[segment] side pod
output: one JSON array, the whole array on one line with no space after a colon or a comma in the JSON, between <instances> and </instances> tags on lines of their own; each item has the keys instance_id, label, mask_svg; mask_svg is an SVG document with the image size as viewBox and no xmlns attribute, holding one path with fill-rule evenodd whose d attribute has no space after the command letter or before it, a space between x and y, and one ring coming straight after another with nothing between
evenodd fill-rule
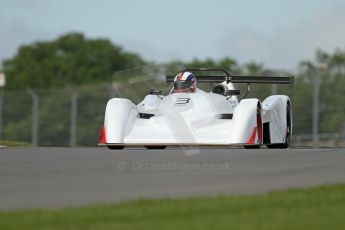
<instances>
[{"instance_id":1,"label":"side pod","mask_svg":"<svg viewBox=\"0 0 345 230\"><path fill-rule=\"evenodd\" d=\"M136 107L130 100L121 98L114 98L109 100L106 107L104 123L106 143L123 143L123 139L127 132L133 127L133 123L135 118L138 114Z\"/></svg>"},{"instance_id":2,"label":"side pod","mask_svg":"<svg viewBox=\"0 0 345 230\"><path fill-rule=\"evenodd\" d=\"M265 123L269 123L269 134L270 144L281 144L286 142L287 134L287 129L289 129L289 136L292 132L292 121L291 110L287 111L288 108L291 109L290 100L288 96L282 95L274 95L265 99L262 104L263 104L264 115L263 119ZM287 116L290 116L288 121ZM289 112L289 114L286 113Z\"/></svg>"},{"instance_id":3,"label":"side pod","mask_svg":"<svg viewBox=\"0 0 345 230\"><path fill-rule=\"evenodd\" d=\"M234 124L232 128L233 130L232 135L232 139L233 143L246 144L253 138L253 133L256 132L254 136L254 140L250 144L258 144L257 124L257 120L258 104L260 107L260 101L257 99L243 99L238 105L235 109L233 119Z\"/></svg>"}]
</instances>

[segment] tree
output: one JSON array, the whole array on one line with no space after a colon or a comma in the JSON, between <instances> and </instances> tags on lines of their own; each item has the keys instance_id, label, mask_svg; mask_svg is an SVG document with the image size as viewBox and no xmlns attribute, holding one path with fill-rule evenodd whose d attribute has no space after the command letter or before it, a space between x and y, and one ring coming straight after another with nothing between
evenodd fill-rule
<instances>
[{"instance_id":1,"label":"tree","mask_svg":"<svg viewBox=\"0 0 345 230\"><path fill-rule=\"evenodd\" d=\"M299 96L295 98L295 105L300 105L300 109L304 107L306 112L308 107L308 115L302 111L301 115L305 117L306 124L310 127L309 130L311 130L311 121L308 122L308 116L311 117L311 112L312 90L314 86L315 76L316 78L318 74L321 78L320 107L320 119L319 123L321 132L338 132L340 128L345 124L345 105L343 101L345 94L345 90L344 86L345 82L345 51L337 48L334 53L328 53L318 49L315 56L315 61L305 61L301 62L301 70L299 76L302 81L296 82L296 86L302 86L303 82L305 83L304 94L309 90L309 94L302 97ZM303 94L303 88L299 89L294 89L296 95ZM306 97L311 98L306 102Z\"/></svg>"},{"instance_id":2,"label":"tree","mask_svg":"<svg viewBox=\"0 0 345 230\"><path fill-rule=\"evenodd\" d=\"M20 47L17 54L11 59L4 61L3 66L4 71L8 77L7 88L12 89L31 87L35 88L60 87L69 84L75 85L86 83L92 83L104 81L110 81L112 75L115 71L140 65L146 63L136 54L126 52L119 46L113 44L107 39L86 39L83 34L77 33L71 33L61 36L54 41L44 42L37 42L33 44Z\"/></svg>"}]
</instances>

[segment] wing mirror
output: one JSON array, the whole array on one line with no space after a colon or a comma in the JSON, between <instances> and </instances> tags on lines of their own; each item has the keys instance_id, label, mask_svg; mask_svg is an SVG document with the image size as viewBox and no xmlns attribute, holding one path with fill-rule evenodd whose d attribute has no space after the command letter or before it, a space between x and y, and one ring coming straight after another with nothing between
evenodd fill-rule
<instances>
[{"instance_id":1,"label":"wing mirror","mask_svg":"<svg viewBox=\"0 0 345 230\"><path fill-rule=\"evenodd\" d=\"M221 95L226 96L226 93L227 89L224 85L220 84L218 85L217 85L212 89L212 93L218 94Z\"/></svg>"}]
</instances>

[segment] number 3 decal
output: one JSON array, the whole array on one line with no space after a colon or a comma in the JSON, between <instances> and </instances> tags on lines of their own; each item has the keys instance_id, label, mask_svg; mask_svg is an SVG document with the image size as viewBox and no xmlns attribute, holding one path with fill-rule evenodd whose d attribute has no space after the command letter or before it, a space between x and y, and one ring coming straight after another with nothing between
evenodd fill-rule
<instances>
[{"instance_id":1,"label":"number 3 decal","mask_svg":"<svg viewBox=\"0 0 345 230\"><path fill-rule=\"evenodd\" d=\"M178 98L176 102L175 101L175 105L183 105L189 103L190 99L191 98Z\"/></svg>"}]
</instances>

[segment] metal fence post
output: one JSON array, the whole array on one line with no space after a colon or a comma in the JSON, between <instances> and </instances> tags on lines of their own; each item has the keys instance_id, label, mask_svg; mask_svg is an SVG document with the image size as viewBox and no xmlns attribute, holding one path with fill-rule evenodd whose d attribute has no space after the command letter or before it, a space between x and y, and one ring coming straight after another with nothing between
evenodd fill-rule
<instances>
[{"instance_id":1,"label":"metal fence post","mask_svg":"<svg viewBox=\"0 0 345 230\"><path fill-rule=\"evenodd\" d=\"M77 143L76 142L76 138L77 120L77 103L78 97L77 93L72 87L68 87L71 97L70 110L70 147L75 147Z\"/></svg>"},{"instance_id":2,"label":"metal fence post","mask_svg":"<svg viewBox=\"0 0 345 230\"><path fill-rule=\"evenodd\" d=\"M313 141L314 145L318 145L319 143L319 126L320 100L320 92L321 80L320 71L319 69L315 69L314 85L313 102L313 108L312 121L312 125Z\"/></svg>"},{"instance_id":3,"label":"metal fence post","mask_svg":"<svg viewBox=\"0 0 345 230\"><path fill-rule=\"evenodd\" d=\"M32 98L32 131L32 146L34 147L38 146L38 113L39 101L39 97L36 93L35 91L30 88L29 87L28 92Z\"/></svg>"},{"instance_id":4,"label":"metal fence post","mask_svg":"<svg viewBox=\"0 0 345 230\"><path fill-rule=\"evenodd\" d=\"M4 88L0 87L0 141L2 138L2 121L3 105L3 89Z\"/></svg>"},{"instance_id":5,"label":"metal fence post","mask_svg":"<svg viewBox=\"0 0 345 230\"><path fill-rule=\"evenodd\" d=\"M276 84L272 84L271 89L271 94L273 95L277 95L278 91L277 85Z\"/></svg>"}]
</instances>

